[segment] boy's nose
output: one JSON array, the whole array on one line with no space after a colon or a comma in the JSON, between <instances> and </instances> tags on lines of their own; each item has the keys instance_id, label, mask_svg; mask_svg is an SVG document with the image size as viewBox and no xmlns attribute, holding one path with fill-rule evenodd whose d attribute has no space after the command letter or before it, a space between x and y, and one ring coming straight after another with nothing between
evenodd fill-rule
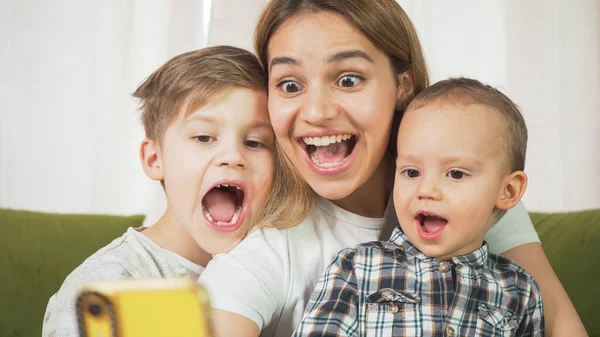
<instances>
[{"instance_id":1,"label":"boy's nose","mask_svg":"<svg viewBox=\"0 0 600 337\"><path fill-rule=\"evenodd\" d=\"M417 197L420 200L441 200L441 192L438 187L438 183L437 179L423 177L420 182Z\"/></svg>"},{"instance_id":2,"label":"boy's nose","mask_svg":"<svg viewBox=\"0 0 600 337\"><path fill-rule=\"evenodd\" d=\"M242 151L241 145L231 144L230 145L222 147L216 161L218 166L221 167L242 168L246 167L246 161Z\"/></svg>"},{"instance_id":3,"label":"boy's nose","mask_svg":"<svg viewBox=\"0 0 600 337\"><path fill-rule=\"evenodd\" d=\"M316 88L311 91L310 90L306 93L304 105L301 110L301 118L308 123L318 125L336 118L339 114L339 106L337 106L333 100L332 93L327 89L320 89Z\"/></svg>"}]
</instances>

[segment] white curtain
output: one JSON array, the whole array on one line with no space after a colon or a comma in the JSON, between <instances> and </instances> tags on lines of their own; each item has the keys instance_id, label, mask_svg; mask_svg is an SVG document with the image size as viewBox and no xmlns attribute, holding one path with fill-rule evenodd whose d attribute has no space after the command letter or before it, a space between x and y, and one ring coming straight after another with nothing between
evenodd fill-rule
<instances>
[{"instance_id":1,"label":"white curtain","mask_svg":"<svg viewBox=\"0 0 600 337\"><path fill-rule=\"evenodd\" d=\"M201 47L207 43L202 24L204 1L156 1L134 0L86 1L71 0L43 1L5 0L0 2L0 74L1 109L0 128L0 207L7 207L57 212L84 212L126 214L147 212L152 204L160 203L161 187L144 176L138 158L138 146L144 135L134 99L130 96L138 84L157 67L176 54Z\"/></svg>"},{"instance_id":2,"label":"white curtain","mask_svg":"<svg viewBox=\"0 0 600 337\"><path fill-rule=\"evenodd\" d=\"M137 156L138 146L143 134L135 102L130 95L149 73L174 55L210 44L229 44L252 49L252 30L266 0L180 0L174 1L114 0L95 2L70 0L42 1L0 0L0 97L0 207L60 212L131 214L149 213L147 223L151 223L164 210L164 196L159 184L151 181L143 174ZM480 2L465 0L400 0L401 4L417 26L434 80L460 75L474 77L502 89L521 106L530 130L527 170L531 181L524 200L529 210L558 211L600 207L600 7L600 0L586 0L572 2L539 0Z\"/></svg>"}]
</instances>

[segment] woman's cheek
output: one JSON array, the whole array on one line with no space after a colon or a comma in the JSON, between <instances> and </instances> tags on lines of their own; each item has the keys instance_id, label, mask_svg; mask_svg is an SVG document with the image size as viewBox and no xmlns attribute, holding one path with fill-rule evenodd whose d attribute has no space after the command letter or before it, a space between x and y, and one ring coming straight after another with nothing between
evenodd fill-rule
<instances>
[{"instance_id":1,"label":"woman's cheek","mask_svg":"<svg viewBox=\"0 0 600 337\"><path fill-rule=\"evenodd\" d=\"M272 98L270 96L268 107L271 123L277 137L284 137L288 136L291 132L291 127L293 124L294 112L296 108L293 103L288 100L283 99L278 97Z\"/></svg>"}]
</instances>

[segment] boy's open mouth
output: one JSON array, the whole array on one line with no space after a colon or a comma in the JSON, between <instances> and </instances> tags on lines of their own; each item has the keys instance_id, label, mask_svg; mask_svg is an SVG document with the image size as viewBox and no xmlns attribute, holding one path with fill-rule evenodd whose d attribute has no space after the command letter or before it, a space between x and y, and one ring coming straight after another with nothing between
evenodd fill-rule
<instances>
[{"instance_id":1,"label":"boy's open mouth","mask_svg":"<svg viewBox=\"0 0 600 337\"><path fill-rule=\"evenodd\" d=\"M351 155L357 143L357 137L350 134L340 134L336 135L316 137L302 137L301 145L308 155L308 156L313 163L320 168L328 169L339 166L345 162Z\"/></svg>"},{"instance_id":2,"label":"boy's open mouth","mask_svg":"<svg viewBox=\"0 0 600 337\"><path fill-rule=\"evenodd\" d=\"M208 221L217 226L229 226L236 225L240 219L243 210L245 194L241 185L222 183L216 185L206 193L202 200L202 205L204 216Z\"/></svg>"},{"instance_id":3,"label":"boy's open mouth","mask_svg":"<svg viewBox=\"0 0 600 337\"><path fill-rule=\"evenodd\" d=\"M417 213L416 219L419 224L421 237L428 239L436 239L442 234L443 230L447 227L448 221L442 217L429 213L423 212Z\"/></svg>"}]
</instances>

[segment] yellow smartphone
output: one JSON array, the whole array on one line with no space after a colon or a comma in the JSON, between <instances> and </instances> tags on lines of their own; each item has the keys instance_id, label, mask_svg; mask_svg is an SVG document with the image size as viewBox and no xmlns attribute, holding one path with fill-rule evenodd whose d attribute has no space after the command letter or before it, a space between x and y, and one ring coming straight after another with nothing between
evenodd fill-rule
<instances>
[{"instance_id":1,"label":"yellow smartphone","mask_svg":"<svg viewBox=\"0 0 600 337\"><path fill-rule=\"evenodd\" d=\"M78 296L76 307L80 336L85 337L194 337L212 337L209 313L210 309L207 292L198 284L190 280L129 280L121 281L93 283L83 289Z\"/></svg>"}]
</instances>

